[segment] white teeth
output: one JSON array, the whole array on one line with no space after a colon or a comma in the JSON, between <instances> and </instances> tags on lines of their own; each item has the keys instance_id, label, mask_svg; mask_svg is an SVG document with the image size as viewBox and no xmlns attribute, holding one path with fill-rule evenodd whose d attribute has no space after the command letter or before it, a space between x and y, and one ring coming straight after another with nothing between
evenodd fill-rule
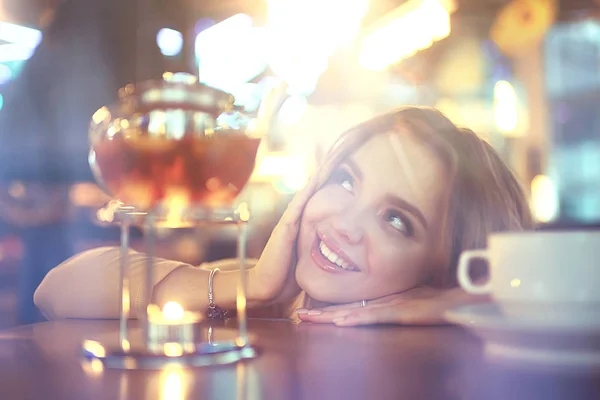
<instances>
[{"instance_id":1,"label":"white teeth","mask_svg":"<svg viewBox=\"0 0 600 400\"><path fill-rule=\"evenodd\" d=\"M319 248L323 256L329 260L329 261L346 270L356 271L356 269L350 266L347 262L342 259L330 249L321 241L319 245Z\"/></svg>"}]
</instances>

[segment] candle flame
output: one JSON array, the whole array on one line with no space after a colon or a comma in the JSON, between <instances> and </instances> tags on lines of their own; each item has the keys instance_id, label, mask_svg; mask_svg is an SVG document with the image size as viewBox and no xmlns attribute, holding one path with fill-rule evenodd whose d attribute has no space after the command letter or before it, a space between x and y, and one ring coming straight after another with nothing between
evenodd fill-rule
<instances>
[{"instance_id":1,"label":"candle flame","mask_svg":"<svg viewBox=\"0 0 600 400\"><path fill-rule=\"evenodd\" d=\"M83 344L83 346L84 350L91 354L93 356L98 358L102 358L106 357L106 351L103 345L100 343L96 341L90 340L85 340Z\"/></svg>"},{"instance_id":2,"label":"candle flame","mask_svg":"<svg viewBox=\"0 0 600 400\"><path fill-rule=\"evenodd\" d=\"M164 222L164 226L170 228L176 228L184 226L184 222L181 216L189 205L187 195L183 189L172 187L167 190L165 205L168 211Z\"/></svg>"},{"instance_id":3,"label":"candle flame","mask_svg":"<svg viewBox=\"0 0 600 400\"><path fill-rule=\"evenodd\" d=\"M168 342L163 345L163 349L164 353L167 357L179 357L183 355L183 350L182 346L178 343L174 342Z\"/></svg>"},{"instance_id":4,"label":"candle flame","mask_svg":"<svg viewBox=\"0 0 600 400\"><path fill-rule=\"evenodd\" d=\"M184 315L184 310L182 306L178 303L174 301L170 301L165 304L162 311L165 320L170 321L174 321L181 320Z\"/></svg>"}]
</instances>

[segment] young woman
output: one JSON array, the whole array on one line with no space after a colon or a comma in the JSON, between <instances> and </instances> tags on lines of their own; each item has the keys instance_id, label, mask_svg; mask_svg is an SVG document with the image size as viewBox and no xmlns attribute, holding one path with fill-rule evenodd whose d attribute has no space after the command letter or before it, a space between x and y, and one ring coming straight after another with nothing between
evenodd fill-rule
<instances>
[{"instance_id":1,"label":"young woman","mask_svg":"<svg viewBox=\"0 0 600 400\"><path fill-rule=\"evenodd\" d=\"M342 135L313 179L292 201L273 232L259 260L254 261L248 277L248 307L280 317L295 315L305 321L332 323L342 326L378 323L426 324L443 322L443 311L458 304L475 300L456 287L454 276L458 258L463 250L484 247L487 235L495 231L528 229L532 223L526 199L516 179L492 148L469 130L459 129L437 110L427 108L407 107L369 120ZM63 263L48 274L35 294L35 302L48 318L118 318L118 248L100 248L79 254ZM237 273L233 259L195 267L170 260L158 260L152 295L158 305L175 300L188 309L205 310L208 305L208 282L211 269L220 268L213 281L214 302L224 309L235 307ZM145 255L131 252L133 311L143 310L142 283Z\"/></svg>"}]
</instances>

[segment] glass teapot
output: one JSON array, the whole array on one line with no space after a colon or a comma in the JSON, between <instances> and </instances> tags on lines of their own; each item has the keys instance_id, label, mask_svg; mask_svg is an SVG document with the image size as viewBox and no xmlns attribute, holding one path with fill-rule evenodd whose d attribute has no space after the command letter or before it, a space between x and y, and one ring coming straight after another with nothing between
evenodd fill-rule
<instances>
[{"instance_id":1,"label":"glass teapot","mask_svg":"<svg viewBox=\"0 0 600 400\"><path fill-rule=\"evenodd\" d=\"M252 129L256 121L240 112L234 105L234 97L227 93L199 83L193 75L182 73L165 73L162 80L154 80L129 85L119 90L119 101L113 105L100 108L93 116L89 131L90 152L89 163L99 185L112 197L139 210L149 210L157 206L182 209L193 206L213 208L229 208L238 194L247 182L253 170L260 139L257 129Z\"/></svg>"}]
</instances>

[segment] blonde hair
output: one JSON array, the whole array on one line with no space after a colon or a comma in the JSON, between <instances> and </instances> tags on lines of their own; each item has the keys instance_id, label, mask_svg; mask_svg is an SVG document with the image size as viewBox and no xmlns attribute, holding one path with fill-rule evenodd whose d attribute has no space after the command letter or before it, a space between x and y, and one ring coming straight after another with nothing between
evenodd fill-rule
<instances>
[{"instance_id":1,"label":"blonde hair","mask_svg":"<svg viewBox=\"0 0 600 400\"><path fill-rule=\"evenodd\" d=\"M488 235L493 232L531 229L533 225L532 218L526 197L522 188L512 172L491 146L469 129L459 128L438 110L426 107L405 107L371 119L349 130L340 137L331 150L322 171L324 180L330 170L353 152L375 134L393 131L398 132L409 131L434 150L451 171L451 181L449 197L449 211L444 231L444 246L447 263L443 267L444 274L437 284L444 286L452 286L456 284L455 272L458 259L464 250L485 247Z\"/></svg>"}]
</instances>

